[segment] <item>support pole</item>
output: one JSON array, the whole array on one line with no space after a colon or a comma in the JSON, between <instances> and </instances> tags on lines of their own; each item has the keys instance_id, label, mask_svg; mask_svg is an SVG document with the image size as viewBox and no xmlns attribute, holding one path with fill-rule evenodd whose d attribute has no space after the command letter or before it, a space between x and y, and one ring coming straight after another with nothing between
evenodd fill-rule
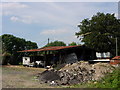
<instances>
[{"instance_id":1,"label":"support pole","mask_svg":"<svg viewBox=\"0 0 120 90\"><path fill-rule=\"evenodd\" d=\"M48 39L48 45L49 43L49 37Z\"/></svg>"},{"instance_id":2,"label":"support pole","mask_svg":"<svg viewBox=\"0 0 120 90\"><path fill-rule=\"evenodd\" d=\"M116 56L118 56L118 52L117 47L118 49L117 42L117 36L116 38Z\"/></svg>"}]
</instances>

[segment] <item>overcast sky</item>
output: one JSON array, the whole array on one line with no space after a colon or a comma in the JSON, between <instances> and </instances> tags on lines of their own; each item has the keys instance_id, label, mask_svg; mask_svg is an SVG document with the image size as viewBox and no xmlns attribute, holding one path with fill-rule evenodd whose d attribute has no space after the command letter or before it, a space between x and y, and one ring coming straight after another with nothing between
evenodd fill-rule
<instances>
[{"instance_id":1,"label":"overcast sky","mask_svg":"<svg viewBox=\"0 0 120 90\"><path fill-rule=\"evenodd\" d=\"M77 26L82 20L86 18L90 18L98 12L109 13L115 13L115 14L117 18L118 8L118 3L116 2L83 2L85 3L79 2L36 2L25 2L19 3L2 3L2 26L2 34L11 34L24 39L32 41L37 43L40 48L46 44L47 44L47 39L50 38L50 42L56 40L63 41L67 44L73 42L73 41L79 43L81 42L76 38L75 33L79 31L79 29Z\"/></svg>"}]
</instances>

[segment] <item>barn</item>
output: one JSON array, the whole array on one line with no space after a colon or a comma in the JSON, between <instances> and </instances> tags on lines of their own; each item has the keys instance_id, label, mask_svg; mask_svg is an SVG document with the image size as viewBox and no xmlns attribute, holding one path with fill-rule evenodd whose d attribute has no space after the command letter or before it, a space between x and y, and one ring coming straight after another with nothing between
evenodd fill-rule
<instances>
[{"instance_id":1,"label":"barn","mask_svg":"<svg viewBox=\"0 0 120 90\"><path fill-rule=\"evenodd\" d=\"M43 66L43 67L55 65L66 63L66 64L68 63L72 63L83 60L85 61L92 60L96 59L96 51L83 45L79 45L75 46L57 46L45 47L37 49L28 50L18 51L20 53L29 53L29 55L28 56L24 56L23 59L23 65L29 65L31 66L36 64L36 63L40 65L38 66ZM33 55L30 55L31 54Z\"/></svg>"}]
</instances>

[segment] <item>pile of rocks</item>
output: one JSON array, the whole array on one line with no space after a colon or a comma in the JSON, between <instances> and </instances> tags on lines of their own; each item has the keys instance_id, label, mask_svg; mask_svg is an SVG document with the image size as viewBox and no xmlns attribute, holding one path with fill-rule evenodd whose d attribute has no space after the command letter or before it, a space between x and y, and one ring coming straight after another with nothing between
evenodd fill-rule
<instances>
[{"instance_id":1,"label":"pile of rocks","mask_svg":"<svg viewBox=\"0 0 120 90\"><path fill-rule=\"evenodd\" d=\"M90 64L87 62L78 62L76 63L71 64L73 65L69 64L68 64L59 70L53 70L55 69L49 70L47 70L40 74L39 73L39 78L40 82L47 83L54 85L65 85L76 84L89 81L92 80L97 80L104 76L104 74L108 72L112 72L114 68L108 64L100 63L94 64Z\"/></svg>"}]
</instances>

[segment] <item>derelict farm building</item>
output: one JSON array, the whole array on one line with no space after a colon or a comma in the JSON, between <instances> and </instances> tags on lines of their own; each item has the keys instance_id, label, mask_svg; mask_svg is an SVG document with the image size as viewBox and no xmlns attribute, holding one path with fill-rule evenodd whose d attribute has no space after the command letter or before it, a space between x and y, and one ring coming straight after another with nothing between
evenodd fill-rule
<instances>
[{"instance_id":1,"label":"derelict farm building","mask_svg":"<svg viewBox=\"0 0 120 90\"><path fill-rule=\"evenodd\" d=\"M33 55L35 56L27 56L23 57L23 63L24 65L26 60L26 64L34 63L36 62L40 62L38 63L42 65L40 66L47 66L55 64L69 63L73 63L77 61L83 60L85 61L92 60L96 59L96 51L85 46L80 46L81 45L77 46L57 46L49 47L45 47L38 49L26 50L20 51L18 52L31 53L37 53Z\"/></svg>"}]
</instances>

